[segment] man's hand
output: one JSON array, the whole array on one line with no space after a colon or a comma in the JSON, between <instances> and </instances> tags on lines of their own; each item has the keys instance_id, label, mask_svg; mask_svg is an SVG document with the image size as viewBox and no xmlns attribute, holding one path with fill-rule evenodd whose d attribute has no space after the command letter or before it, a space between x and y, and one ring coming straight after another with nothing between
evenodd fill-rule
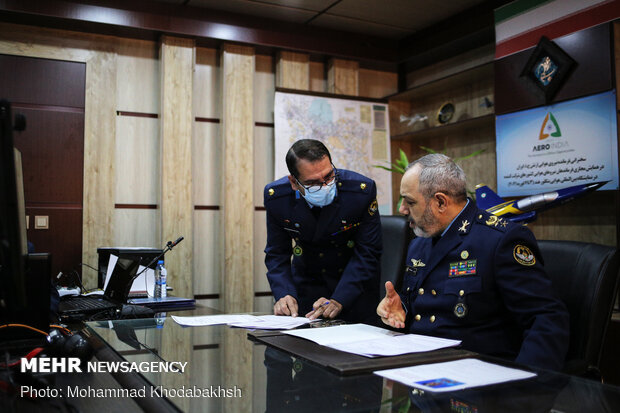
<instances>
[{"instance_id":1,"label":"man's hand","mask_svg":"<svg viewBox=\"0 0 620 413\"><path fill-rule=\"evenodd\" d=\"M313 310L306 314L306 318L315 319L319 317L334 319L342 310L342 305L333 299L327 299L321 296L313 305Z\"/></svg>"},{"instance_id":2,"label":"man's hand","mask_svg":"<svg viewBox=\"0 0 620 413\"><path fill-rule=\"evenodd\" d=\"M379 304L377 308L377 313L385 324L389 325L395 328L404 328L406 315L405 310L403 309L400 297L396 292L392 283L389 281L385 283L386 295Z\"/></svg>"},{"instance_id":3,"label":"man's hand","mask_svg":"<svg viewBox=\"0 0 620 413\"><path fill-rule=\"evenodd\" d=\"M298 304L295 298L290 295L286 295L276 302L274 306L274 315L283 315L297 317L298 313Z\"/></svg>"}]
</instances>

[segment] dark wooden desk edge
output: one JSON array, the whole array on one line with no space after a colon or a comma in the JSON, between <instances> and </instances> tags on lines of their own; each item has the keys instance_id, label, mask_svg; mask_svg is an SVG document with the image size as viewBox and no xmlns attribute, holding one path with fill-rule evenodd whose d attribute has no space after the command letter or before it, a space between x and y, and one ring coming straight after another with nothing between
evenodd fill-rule
<instances>
[{"instance_id":1,"label":"dark wooden desk edge","mask_svg":"<svg viewBox=\"0 0 620 413\"><path fill-rule=\"evenodd\" d=\"M255 332L247 335L250 340L262 343L301 358L309 362L328 369L341 376L348 376L371 373L375 371L415 365L441 362L474 357L478 357L477 353L465 350L452 348L441 349L429 352L417 353L411 353L397 356L370 358L344 352L319 345L311 341L288 335L276 334L269 334L265 332Z\"/></svg>"}]
</instances>

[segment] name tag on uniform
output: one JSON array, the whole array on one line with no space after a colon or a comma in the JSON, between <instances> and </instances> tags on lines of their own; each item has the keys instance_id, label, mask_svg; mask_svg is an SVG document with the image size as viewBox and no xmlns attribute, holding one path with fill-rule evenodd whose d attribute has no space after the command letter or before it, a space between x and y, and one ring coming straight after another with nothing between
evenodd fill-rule
<instances>
[{"instance_id":1,"label":"name tag on uniform","mask_svg":"<svg viewBox=\"0 0 620 413\"><path fill-rule=\"evenodd\" d=\"M462 277L462 276L475 275L476 273L477 259L472 260L458 261L459 262L450 263L449 278Z\"/></svg>"}]
</instances>

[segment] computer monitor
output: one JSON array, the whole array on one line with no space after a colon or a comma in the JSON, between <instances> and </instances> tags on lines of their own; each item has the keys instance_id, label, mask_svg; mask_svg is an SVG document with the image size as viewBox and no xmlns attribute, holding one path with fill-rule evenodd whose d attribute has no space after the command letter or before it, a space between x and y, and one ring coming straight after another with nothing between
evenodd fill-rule
<instances>
[{"instance_id":1,"label":"computer monitor","mask_svg":"<svg viewBox=\"0 0 620 413\"><path fill-rule=\"evenodd\" d=\"M0 324L17 323L25 324L47 331L49 324L39 311L34 310L41 307L34 298L38 294L32 294L35 289L29 282L40 282L40 280L28 279L26 268L27 254L26 226L25 221L25 208L21 162L21 157L14 147L12 115L10 102L4 100L0 100L0 253ZM35 337L29 330L1 329L0 335L2 339Z\"/></svg>"}]
</instances>

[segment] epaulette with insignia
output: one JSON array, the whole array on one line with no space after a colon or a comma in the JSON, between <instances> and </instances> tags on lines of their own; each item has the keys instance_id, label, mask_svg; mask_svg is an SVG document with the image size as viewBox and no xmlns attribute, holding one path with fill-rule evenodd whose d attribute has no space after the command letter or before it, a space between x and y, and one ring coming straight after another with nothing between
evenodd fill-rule
<instances>
[{"instance_id":1,"label":"epaulette with insignia","mask_svg":"<svg viewBox=\"0 0 620 413\"><path fill-rule=\"evenodd\" d=\"M509 224L508 220L502 217L497 216L486 212L482 212L477 214L476 218L477 222L485 226L493 228L498 230L502 232L506 231Z\"/></svg>"},{"instance_id":2,"label":"epaulette with insignia","mask_svg":"<svg viewBox=\"0 0 620 413\"><path fill-rule=\"evenodd\" d=\"M353 192L362 193L370 193L371 187L371 181L367 181L352 179L348 179L346 180L338 181L337 186L339 191Z\"/></svg>"},{"instance_id":3,"label":"epaulette with insignia","mask_svg":"<svg viewBox=\"0 0 620 413\"><path fill-rule=\"evenodd\" d=\"M264 194L264 199L266 203L271 200L280 198L284 196L290 195L293 191L291 186L289 182L285 182L287 183L273 185L269 185L265 187Z\"/></svg>"}]
</instances>

